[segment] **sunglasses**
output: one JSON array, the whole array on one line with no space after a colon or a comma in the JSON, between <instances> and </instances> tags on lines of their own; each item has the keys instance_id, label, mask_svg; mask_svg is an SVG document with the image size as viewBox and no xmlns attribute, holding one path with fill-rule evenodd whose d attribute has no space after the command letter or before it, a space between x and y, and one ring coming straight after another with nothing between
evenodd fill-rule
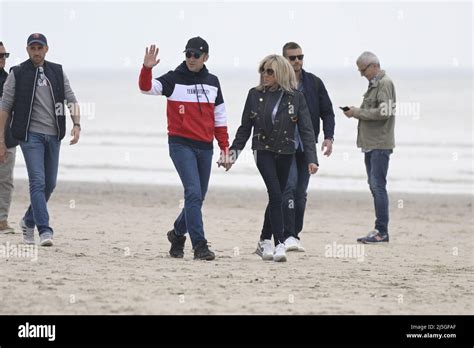
<instances>
[{"instance_id":1,"label":"sunglasses","mask_svg":"<svg viewBox=\"0 0 474 348\"><path fill-rule=\"evenodd\" d=\"M0 53L0 59L4 58L8 58L10 54L8 53Z\"/></svg>"},{"instance_id":2,"label":"sunglasses","mask_svg":"<svg viewBox=\"0 0 474 348\"><path fill-rule=\"evenodd\" d=\"M203 54L199 52L195 52L187 51L186 53L186 57L189 58L190 58L194 56L195 59L199 59L202 55Z\"/></svg>"},{"instance_id":3,"label":"sunglasses","mask_svg":"<svg viewBox=\"0 0 474 348\"><path fill-rule=\"evenodd\" d=\"M268 69L264 69L263 66L261 69L260 67L260 71L259 69L260 74L264 74L265 73L269 76L273 76L274 72L274 70L269 68Z\"/></svg>"},{"instance_id":4,"label":"sunglasses","mask_svg":"<svg viewBox=\"0 0 474 348\"><path fill-rule=\"evenodd\" d=\"M291 61L295 61L297 57L299 61L302 61L304 58L304 54L303 54L301 55L288 56L288 59Z\"/></svg>"}]
</instances>

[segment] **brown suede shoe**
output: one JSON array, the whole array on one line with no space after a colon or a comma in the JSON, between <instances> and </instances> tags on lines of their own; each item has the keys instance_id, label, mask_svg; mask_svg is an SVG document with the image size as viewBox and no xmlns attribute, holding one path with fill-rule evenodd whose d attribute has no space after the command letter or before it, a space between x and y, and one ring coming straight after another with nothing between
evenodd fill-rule
<instances>
[{"instance_id":1,"label":"brown suede shoe","mask_svg":"<svg viewBox=\"0 0 474 348\"><path fill-rule=\"evenodd\" d=\"M0 221L0 234L14 234L15 232L15 230L10 226L9 226L7 221Z\"/></svg>"}]
</instances>

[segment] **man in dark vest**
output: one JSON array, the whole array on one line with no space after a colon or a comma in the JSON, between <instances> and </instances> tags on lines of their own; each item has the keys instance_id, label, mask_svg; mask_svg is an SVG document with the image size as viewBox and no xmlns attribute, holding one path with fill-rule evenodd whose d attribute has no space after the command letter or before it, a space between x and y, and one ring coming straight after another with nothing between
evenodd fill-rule
<instances>
[{"instance_id":1,"label":"man in dark vest","mask_svg":"<svg viewBox=\"0 0 474 348\"><path fill-rule=\"evenodd\" d=\"M6 123L11 114L11 119L9 126L13 139L19 142L28 172L31 203L20 223L25 244L35 244L34 228L38 229L41 246L53 246L53 230L50 225L47 203L56 185L60 147L61 141L64 137L66 132L66 120L65 103L69 107L73 124L70 145L78 143L80 132L80 114L77 101L61 65L46 61L45 57L48 50L47 39L43 34L35 33L30 35L27 41L27 51L30 58L12 69L4 85L2 103L0 113L0 163L5 162L9 145L9 140L4 131Z\"/></svg>"},{"instance_id":2,"label":"man in dark vest","mask_svg":"<svg viewBox=\"0 0 474 348\"><path fill-rule=\"evenodd\" d=\"M11 142L7 151L8 154L5 162L0 164L0 234L15 233L14 229L8 224L8 218L11 202L13 190L13 171L15 163L16 147L17 143ZM6 60L9 56L3 43L0 40L0 103L1 103L3 92L3 86L9 74L5 70ZM5 133L8 138L9 127L5 127Z\"/></svg>"}]
</instances>

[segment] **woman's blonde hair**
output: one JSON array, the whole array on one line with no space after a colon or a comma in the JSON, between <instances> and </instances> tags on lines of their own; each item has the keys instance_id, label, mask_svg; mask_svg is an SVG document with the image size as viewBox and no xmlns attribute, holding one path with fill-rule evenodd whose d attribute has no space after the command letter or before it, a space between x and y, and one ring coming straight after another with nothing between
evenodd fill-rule
<instances>
[{"instance_id":1,"label":"woman's blonde hair","mask_svg":"<svg viewBox=\"0 0 474 348\"><path fill-rule=\"evenodd\" d=\"M263 90L265 87L263 83L263 75L261 72L266 69L272 69L274 72L274 76L278 84L283 90L287 91L291 91L297 87L296 77L293 68L286 58L279 55L273 54L267 56L260 62L258 71L260 75L260 82L256 89L259 90Z\"/></svg>"}]
</instances>

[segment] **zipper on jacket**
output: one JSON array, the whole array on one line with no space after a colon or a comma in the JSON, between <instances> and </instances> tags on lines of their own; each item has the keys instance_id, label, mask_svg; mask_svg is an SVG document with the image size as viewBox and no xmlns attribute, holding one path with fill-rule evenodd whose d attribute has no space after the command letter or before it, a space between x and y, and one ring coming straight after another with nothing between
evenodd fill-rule
<instances>
[{"instance_id":1,"label":"zipper on jacket","mask_svg":"<svg viewBox=\"0 0 474 348\"><path fill-rule=\"evenodd\" d=\"M39 69L37 66L36 70L34 82L33 91L31 100L27 126L26 128L25 141L26 143L28 140L28 135L30 123L33 104L35 96L37 82L37 78ZM13 120L12 121L13 123Z\"/></svg>"},{"instance_id":2,"label":"zipper on jacket","mask_svg":"<svg viewBox=\"0 0 474 348\"><path fill-rule=\"evenodd\" d=\"M281 123L278 133L273 142L274 147L276 143L276 140L281 138L281 133L282 135L284 125L282 124ZM280 98L280 103L283 102L283 98L285 97L285 93L283 90L282 95ZM277 119L278 111L279 107L280 109L280 104L278 104L277 112L276 112L275 116L275 120ZM283 117L281 121L283 123ZM283 107L282 112L284 109Z\"/></svg>"}]
</instances>

